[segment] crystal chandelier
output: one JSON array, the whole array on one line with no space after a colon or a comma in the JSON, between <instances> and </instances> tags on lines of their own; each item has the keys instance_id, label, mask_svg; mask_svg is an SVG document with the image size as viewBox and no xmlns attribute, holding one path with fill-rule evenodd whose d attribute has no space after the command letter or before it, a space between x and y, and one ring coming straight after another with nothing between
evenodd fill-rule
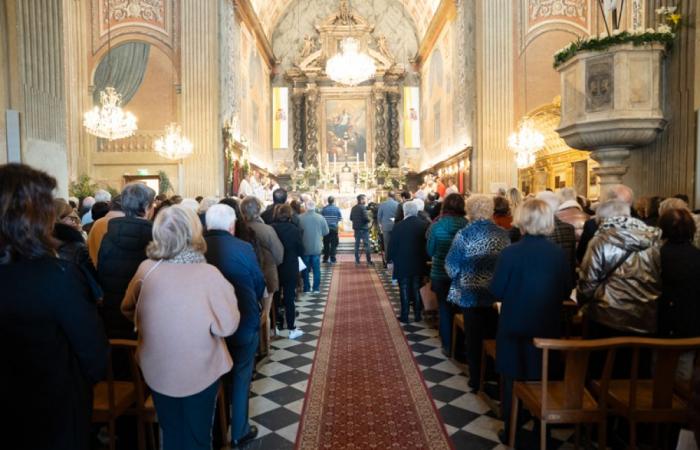
<instances>
[{"instance_id":1,"label":"crystal chandelier","mask_svg":"<svg viewBox=\"0 0 700 450\"><path fill-rule=\"evenodd\" d=\"M518 131L510 136L508 142L508 146L516 154L516 166L521 169L534 165L536 158L536 153L544 147L545 143L544 135L536 129L532 120L526 117L521 123Z\"/></svg>"},{"instance_id":2,"label":"crystal chandelier","mask_svg":"<svg viewBox=\"0 0 700 450\"><path fill-rule=\"evenodd\" d=\"M137 119L133 114L123 111L120 106L121 102L121 97L113 87L106 87L105 90L100 92L100 99L101 107L95 107L84 114L84 119L83 124L88 133L101 138L112 140L125 138L133 135L137 128Z\"/></svg>"},{"instance_id":3,"label":"crystal chandelier","mask_svg":"<svg viewBox=\"0 0 700 450\"><path fill-rule=\"evenodd\" d=\"M166 128L165 135L157 139L154 143L154 149L162 157L172 160L178 160L183 159L189 156L193 153L193 146L190 140L182 135L181 127L175 123L171 123Z\"/></svg>"},{"instance_id":4,"label":"crystal chandelier","mask_svg":"<svg viewBox=\"0 0 700 450\"><path fill-rule=\"evenodd\" d=\"M376 67L373 59L368 55L359 51L359 41L351 37L346 37L341 42L341 51L328 60L326 66L326 72L330 79L344 85L353 86L357 85L373 77L376 71Z\"/></svg>"}]
</instances>

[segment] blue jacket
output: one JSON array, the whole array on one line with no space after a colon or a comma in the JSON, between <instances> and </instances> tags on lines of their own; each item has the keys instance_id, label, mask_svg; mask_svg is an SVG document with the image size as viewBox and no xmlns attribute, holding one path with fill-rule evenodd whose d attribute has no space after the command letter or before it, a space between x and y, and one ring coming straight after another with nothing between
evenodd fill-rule
<instances>
[{"instance_id":1,"label":"blue jacket","mask_svg":"<svg viewBox=\"0 0 700 450\"><path fill-rule=\"evenodd\" d=\"M502 303L497 335L497 348L496 369L502 375L518 379L539 379L541 375L542 358L541 353L532 343L533 337L559 338L561 333L562 302L569 298L573 285L570 268L564 251L546 237L525 235L522 240L503 250L499 259L491 284L491 291Z\"/></svg>"},{"instance_id":2,"label":"blue jacket","mask_svg":"<svg viewBox=\"0 0 700 450\"><path fill-rule=\"evenodd\" d=\"M323 208L321 214L326 220L329 229L335 230L338 228L338 224L342 219L342 215L340 210L337 206L333 204L329 204Z\"/></svg>"},{"instance_id":3,"label":"blue jacket","mask_svg":"<svg viewBox=\"0 0 700 450\"><path fill-rule=\"evenodd\" d=\"M225 231L213 230L205 233L207 248L206 256L207 262L215 266L234 287L241 317L239 328L232 337L233 343L238 339L244 339L259 330L261 309L260 302L265 292L265 281L252 246L248 243L237 238Z\"/></svg>"},{"instance_id":4,"label":"blue jacket","mask_svg":"<svg viewBox=\"0 0 700 450\"><path fill-rule=\"evenodd\" d=\"M489 286L501 251L511 243L507 231L499 227L492 220L478 220L471 223L457 233L445 260L445 267L447 273L453 281L447 300L463 308L482 307L490 307L497 300L489 290Z\"/></svg>"}]
</instances>

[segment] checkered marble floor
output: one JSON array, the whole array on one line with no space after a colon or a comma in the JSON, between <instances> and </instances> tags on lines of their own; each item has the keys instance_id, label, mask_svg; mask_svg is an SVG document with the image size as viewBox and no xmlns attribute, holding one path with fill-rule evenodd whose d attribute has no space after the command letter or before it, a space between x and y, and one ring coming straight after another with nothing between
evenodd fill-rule
<instances>
[{"instance_id":1,"label":"checkered marble floor","mask_svg":"<svg viewBox=\"0 0 700 450\"><path fill-rule=\"evenodd\" d=\"M331 281L332 266L322 265L320 294L300 294L296 304L296 309L299 313L295 324L305 332L302 336L293 341L282 337L271 342L272 350L269 357L259 363L251 388L250 409L251 423L257 425L259 432L258 438L247 445L244 449L284 450L293 448L295 441L308 380L311 370ZM288 331L282 330L281 334L286 335Z\"/></svg>"},{"instance_id":2,"label":"checkered marble floor","mask_svg":"<svg viewBox=\"0 0 700 450\"><path fill-rule=\"evenodd\" d=\"M495 450L508 448L500 443L497 434L499 430L503 428L503 424L485 401L468 387L468 368L443 355L437 328L425 321L402 325L405 335L440 414L456 449L480 450L484 449ZM392 283L391 272L378 266L377 270L398 317L400 310L400 297L398 285ZM562 450L573 448L567 441L572 437L573 430L567 429L552 429L549 448L558 448ZM523 428L531 430L533 425L531 421Z\"/></svg>"},{"instance_id":3,"label":"checkered marble floor","mask_svg":"<svg viewBox=\"0 0 700 450\"><path fill-rule=\"evenodd\" d=\"M332 270L331 266L322 265L321 293L317 294L301 294L297 302L297 323L304 331L304 335L294 341L282 337L272 341L272 350L270 356L258 364L251 390L250 409L251 423L259 427L259 437L247 445L244 449L278 450L293 449L297 433L299 422L330 286ZM497 431L502 428L502 422L498 420L487 404L468 387L464 367L444 356L441 351L437 330L425 322L403 325L404 332L424 378L456 449L478 450L483 449L507 449L498 442ZM375 267L398 314L399 304L398 286L392 285L390 274L377 263ZM571 432L567 430L553 430L552 435L561 443L570 437Z\"/></svg>"}]
</instances>

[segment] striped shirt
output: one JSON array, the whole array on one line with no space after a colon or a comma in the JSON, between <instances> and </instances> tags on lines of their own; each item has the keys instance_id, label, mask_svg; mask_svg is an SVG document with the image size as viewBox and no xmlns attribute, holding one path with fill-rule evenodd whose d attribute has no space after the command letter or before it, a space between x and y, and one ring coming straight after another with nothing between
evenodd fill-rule
<instances>
[{"instance_id":1,"label":"striped shirt","mask_svg":"<svg viewBox=\"0 0 700 450\"><path fill-rule=\"evenodd\" d=\"M342 219L341 210L336 206L332 204L325 206L322 210L321 215L326 219L329 229L338 229L338 224Z\"/></svg>"}]
</instances>

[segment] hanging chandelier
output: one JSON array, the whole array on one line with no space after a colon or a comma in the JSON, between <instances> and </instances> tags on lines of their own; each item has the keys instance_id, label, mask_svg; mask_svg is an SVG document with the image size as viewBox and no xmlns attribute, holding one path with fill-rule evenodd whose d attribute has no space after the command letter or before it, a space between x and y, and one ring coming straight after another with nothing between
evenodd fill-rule
<instances>
[{"instance_id":1,"label":"hanging chandelier","mask_svg":"<svg viewBox=\"0 0 700 450\"><path fill-rule=\"evenodd\" d=\"M105 90L100 92L100 107L95 107L84 114L84 119L83 124L88 133L101 138L112 140L125 138L133 135L137 128L137 120L135 116L129 112L123 111L121 107L121 97L113 87L106 87Z\"/></svg>"},{"instance_id":2,"label":"hanging chandelier","mask_svg":"<svg viewBox=\"0 0 700 450\"><path fill-rule=\"evenodd\" d=\"M515 154L517 168L522 169L531 166L535 163L536 157L536 153L545 146L545 139L543 134L536 129L532 120L528 118L522 120L518 131L510 135L508 142L508 146Z\"/></svg>"},{"instance_id":3,"label":"hanging chandelier","mask_svg":"<svg viewBox=\"0 0 700 450\"><path fill-rule=\"evenodd\" d=\"M359 51L359 41L352 37L346 37L341 42L341 52L336 54L327 61L326 68L326 73L330 79L344 85L355 86L373 77L376 71L376 67L373 59L368 55Z\"/></svg>"},{"instance_id":4,"label":"hanging chandelier","mask_svg":"<svg viewBox=\"0 0 700 450\"><path fill-rule=\"evenodd\" d=\"M178 160L183 159L189 156L193 153L193 146L190 140L183 136L181 128L177 123L170 123L165 130L165 135L157 139L154 143L154 149L162 157L172 160Z\"/></svg>"}]
</instances>

